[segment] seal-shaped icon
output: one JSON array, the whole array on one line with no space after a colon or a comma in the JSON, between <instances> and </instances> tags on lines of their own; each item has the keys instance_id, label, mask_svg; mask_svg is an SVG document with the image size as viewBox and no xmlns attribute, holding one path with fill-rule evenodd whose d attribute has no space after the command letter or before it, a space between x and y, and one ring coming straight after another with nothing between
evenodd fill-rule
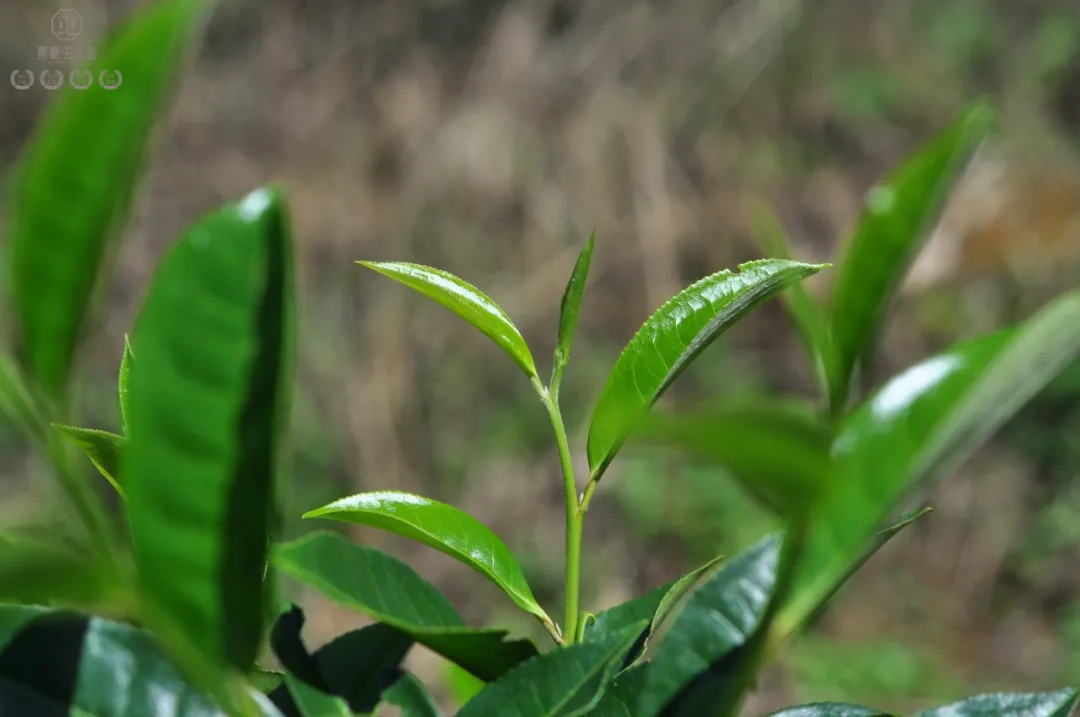
<instances>
[{"instance_id":1,"label":"seal-shaped icon","mask_svg":"<svg viewBox=\"0 0 1080 717\"><path fill-rule=\"evenodd\" d=\"M56 69L47 69L42 71L39 77L39 81L44 88L48 90L55 90L61 87L64 81L64 74L60 71Z\"/></svg>"},{"instance_id":2,"label":"seal-shaped icon","mask_svg":"<svg viewBox=\"0 0 1080 717\"><path fill-rule=\"evenodd\" d=\"M113 90L117 88L121 85L123 80L122 75L119 70L102 70L98 79L102 88L108 90Z\"/></svg>"},{"instance_id":3,"label":"seal-shaped icon","mask_svg":"<svg viewBox=\"0 0 1080 717\"><path fill-rule=\"evenodd\" d=\"M70 9L61 9L54 14L51 20L51 28L54 35L61 41L71 41L76 39L82 34L84 25L82 16L76 10Z\"/></svg>"},{"instance_id":4,"label":"seal-shaped icon","mask_svg":"<svg viewBox=\"0 0 1080 717\"><path fill-rule=\"evenodd\" d=\"M12 72L10 76L10 80L13 87L18 90L26 90L33 86L35 81L34 74L28 70L17 69Z\"/></svg>"},{"instance_id":5,"label":"seal-shaped icon","mask_svg":"<svg viewBox=\"0 0 1080 717\"><path fill-rule=\"evenodd\" d=\"M77 69L70 72L68 78L69 85L76 90L82 90L91 86L95 80L93 74L90 70L84 69Z\"/></svg>"}]
</instances>

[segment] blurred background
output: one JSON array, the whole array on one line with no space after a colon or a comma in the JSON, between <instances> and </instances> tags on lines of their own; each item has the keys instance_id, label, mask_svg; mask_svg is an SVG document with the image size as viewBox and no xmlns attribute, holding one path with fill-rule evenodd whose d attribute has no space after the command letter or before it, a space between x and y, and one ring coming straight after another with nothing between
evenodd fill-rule
<instances>
[{"instance_id":1,"label":"blurred background","mask_svg":"<svg viewBox=\"0 0 1080 717\"><path fill-rule=\"evenodd\" d=\"M555 342L559 299L578 251L595 226L598 246L562 400L580 465L589 410L617 354L648 314L685 284L759 255L747 217L755 201L772 204L804 261L825 261L841 245L872 182L980 95L999 110L1001 130L965 174L893 309L874 371L879 380L964 336L1016 322L1080 279L1080 4L1071 0L223 0L180 88L83 354L82 424L116 428L115 377L122 347L153 266L168 242L205 211L269 181L281 183L291 200L301 272L302 352L287 480L288 535L335 525L302 525L298 515L343 494L383 488L419 491L479 516L518 553L542 604L561 610L562 490L546 413L517 369L485 338L439 306L353 263L357 259L414 261L444 268L480 286L514 318L545 372ZM1080 365L1074 366L928 499L935 510L881 550L764 678L746 713L759 714L799 701L836 699L907 711L977 691L1048 688L1080 683ZM716 470L667 453L632 451L616 461L599 491L586 526L583 603L594 612L649 590L719 553L730 556L777 526ZM812 373L780 304L772 301L719 340L677 384L667 402L681 404L723 394L781 391L812 395ZM504 596L473 572L438 553L376 532L356 531L353 537L401 556L443 589L472 624L501 624L544 639ZM48 20L58 7L79 9L90 36L124 15L134 2L6 0L0 6L0 70L41 69L36 48L54 45ZM0 522L9 524L45 510L51 498L40 465L10 428L0 426ZM0 171L8 172L50 94L39 86L17 93L5 82L0 91ZM312 595L293 593L309 610L308 641L314 647L364 620ZM472 687L438 659L417 649L409 659L449 707ZM822 293L832 279L826 271L809 284Z\"/></svg>"}]
</instances>

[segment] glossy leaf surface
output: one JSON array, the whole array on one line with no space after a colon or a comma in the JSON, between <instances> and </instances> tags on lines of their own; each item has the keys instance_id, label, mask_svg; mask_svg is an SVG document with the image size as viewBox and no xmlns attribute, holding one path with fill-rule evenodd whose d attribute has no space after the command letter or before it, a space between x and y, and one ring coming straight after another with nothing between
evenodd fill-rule
<instances>
[{"instance_id":1,"label":"glossy leaf surface","mask_svg":"<svg viewBox=\"0 0 1080 717\"><path fill-rule=\"evenodd\" d=\"M182 641L211 664L228 663L245 672L252 665L263 628L263 581L274 495L279 397L287 338L284 318L293 300L286 290L292 250L282 198L270 189L261 189L203 219L191 227L160 263L136 326L130 381L129 432L124 458L124 487L128 494L127 513L138 566L140 589L156 610L155 630L165 631L170 643Z\"/></svg>"},{"instance_id":2,"label":"glossy leaf surface","mask_svg":"<svg viewBox=\"0 0 1080 717\"><path fill-rule=\"evenodd\" d=\"M18 355L30 378L56 399L62 394L92 293L112 239L122 228L140 174L158 113L170 93L184 50L197 31L208 3L203 0L165 0L136 13L117 27L98 48L98 59L86 65L95 76L104 69L116 69L123 74L123 88L112 92L94 83L82 90L63 89L42 117L14 175L8 206L6 288L16 321Z\"/></svg>"},{"instance_id":3,"label":"glossy leaf surface","mask_svg":"<svg viewBox=\"0 0 1080 717\"><path fill-rule=\"evenodd\" d=\"M882 712L874 709L850 704L833 702L822 702L787 708L773 713L768 717L890 717L889 713Z\"/></svg>"},{"instance_id":4,"label":"glossy leaf surface","mask_svg":"<svg viewBox=\"0 0 1080 717\"><path fill-rule=\"evenodd\" d=\"M1052 692L1021 694L990 694L973 697L947 706L920 711L915 717L1068 717L1074 713L1080 698L1076 689L1064 689Z\"/></svg>"},{"instance_id":5,"label":"glossy leaf surface","mask_svg":"<svg viewBox=\"0 0 1080 717\"><path fill-rule=\"evenodd\" d=\"M962 343L899 374L844 420L833 446L833 475L811 518L808 541L792 594L774 625L780 636L790 635L826 600L873 545L872 539L888 518L907 499L933 479L952 471L1080 353L1080 291L1058 298L1019 327Z\"/></svg>"},{"instance_id":6,"label":"glossy leaf surface","mask_svg":"<svg viewBox=\"0 0 1080 717\"><path fill-rule=\"evenodd\" d=\"M860 359L870 351L888 304L925 236L938 216L949 191L989 130L991 114L986 105L976 104L940 134L911 155L886 178L868 193L865 205L845 252L835 284L831 327L836 351L830 398L835 409L842 409L846 401L853 370Z\"/></svg>"},{"instance_id":7,"label":"glossy leaf surface","mask_svg":"<svg viewBox=\"0 0 1080 717\"><path fill-rule=\"evenodd\" d=\"M174 717L227 717L227 713L196 688L192 687L167 659L149 633L123 624L65 613L46 613L23 625L21 630L9 640L0 655L0 714L31 714L43 717L65 717L70 714L95 717L143 717L160 714L161 704L173 705ZM262 717L282 717L265 696L251 690L250 695Z\"/></svg>"},{"instance_id":8,"label":"glossy leaf surface","mask_svg":"<svg viewBox=\"0 0 1080 717\"><path fill-rule=\"evenodd\" d=\"M595 231L593 231L577 259L561 300L557 347L555 351L553 377L550 385L557 387L561 379L562 372L568 362L576 330L595 243Z\"/></svg>"},{"instance_id":9,"label":"glossy leaf surface","mask_svg":"<svg viewBox=\"0 0 1080 717\"><path fill-rule=\"evenodd\" d=\"M810 510L827 477L830 466L829 447L832 433L810 408L797 404L760 397L750 402L731 403L692 413L671 415L652 414L639 423L636 435L642 439L659 441L717 462L763 505L782 517L794 520Z\"/></svg>"},{"instance_id":10,"label":"glossy leaf surface","mask_svg":"<svg viewBox=\"0 0 1080 717\"><path fill-rule=\"evenodd\" d=\"M402 717L439 717L439 711L434 701L422 683L415 676L405 672L384 694L384 701L388 704L400 707Z\"/></svg>"},{"instance_id":11,"label":"glossy leaf surface","mask_svg":"<svg viewBox=\"0 0 1080 717\"><path fill-rule=\"evenodd\" d=\"M359 261L358 263L397 281L429 297L458 315L485 334L509 355L529 377L537 377L535 364L528 347L515 325L498 305L477 288L450 273L430 267L405 262L377 262Z\"/></svg>"},{"instance_id":12,"label":"glossy leaf surface","mask_svg":"<svg viewBox=\"0 0 1080 717\"><path fill-rule=\"evenodd\" d=\"M335 601L398 629L482 679L489 681L496 679L514 666L536 654L536 648L526 640L506 640L507 630L468 628L454 608L441 593L402 562L380 551L353 544L338 534L318 531L296 541L276 546L273 552L273 563L280 570L318 590Z\"/></svg>"},{"instance_id":13,"label":"glossy leaf surface","mask_svg":"<svg viewBox=\"0 0 1080 717\"><path fill-rule=\"evenodd\" d=\"M483 689L458 712L458 717L568 717L587 713L603 692L645 623L641 622L594 643L580 643L557 649L527 661Z\"/></svg>"},{"instance_id":14,"label":"glossy leaf surface","mask_svg":"<svg viewBox=\"0 0 1080 717\"><path fill-rule=\"evenodd\" d=\"M762 302L772 297L790 284L820 271L825 265L812 265L782 260L762 260L741 265L737 274L725 270L709 276L682 291L662 306L645 322L620 355L602 391L591 420L587 451L591 475L599 476L612 459L643 412L655 402L688 365L718 336Z\"/></svg>"},{"instance_id":15,"label":"glossy leaf surface","mask_svg":"<svg viewBox=\"0 0 1080 717\"><path fill-rule=\"evenodd\" d=\"M519 607L543 620L548 620L545 612L537 603L516 559L509 549L490 529L468 514L452 506L414 494L395 491L380 491L349 496L304 514L303 518L323 518L370 526L406 537L434 548L466 564L499 586Z\"/></svg>"},{"instance_id":16,"label":"glossy leaf surface","mask_svg":"<svg viewBox=\"0 0 1080 717\"><path fill-rule=\"evenodd\" d=\"M125 437L105 431L57 424L53 424L53 428L84 453L98 471L113 487L121 496L127 498L120 479L119 467L126 441Z\"/></svg>"}]
</instances>

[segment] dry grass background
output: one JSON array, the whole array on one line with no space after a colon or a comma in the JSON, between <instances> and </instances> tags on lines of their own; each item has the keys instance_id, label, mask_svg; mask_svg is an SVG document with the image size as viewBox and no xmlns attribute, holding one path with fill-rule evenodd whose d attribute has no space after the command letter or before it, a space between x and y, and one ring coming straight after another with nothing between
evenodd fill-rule
<instances>
[{"instance_id":1,"label":"dry grass background","mask_svg":"<svg viewBox=\"0 0 1080 717\"><path fill-rule=\"evenodd\" d=\"M806 260L825 260L849 227L871 182L976 95L989 94L1002 109L1003 133L966 176L896 310L878 370L884 376L964 333L1003 324L1075 281L1080 240L1080 179L1074 154L1080 138L1080 53L1038 65L1053 26L1080 28L1076 0L894 0L883 4L854 0L365 0L233 0L222 3L167 123L87 351L88 411L101 414L121 344L152 266L167 242L201 213L266 181L280 182L290 197L301 256L303 352L296 420L293 513L346 492L391 487L434 495L476 514L526 555L542 600L557 601L562 531L557 463L543 436L543 415L509 362L449 314L351 263L357 259L401 259L441 266L485 288L513 317L539 358L552 350L560 292L582 241L595 226L599 243L566 392L573 423L583 424L597 379L646 315L679 288L706 273L758 256L745 217L750 200L772 201ZM934 493L935 513L881 551L816 630L841 640L929 640L957 675L993 687L1041 687L1054 682L1065 659L1055 609L1080 597L1076 548L1055 555L1041 582L1009 585L1011 551L1044 498L1037 469L999 440ZM642 539L612 496L621 468L615 466L587 527L587 603L599 608L639 593L690 567L677 538ZM805 392L812 387L792 331L778 306L769 306L736 330L681 392L688 399L706 384L738 385L742 375L715 375L733 365L768 386ZM526 630L495 592L452 561L374 532L357 536L407 557L476 623L507 620ZM29 63L56 3L8 0L0 11L0 60L14 68ZM0 119L0 162L12 162L46 94L5 91ZM41 497L25 489L32 465L10 445L6 516L21 514ZM765 679L749 713L782 706L798 693L782 664ZM328 606L308 626L315 645L359 619ZM97 27L122 15L131 2L73 2ZM529 439L504 446L507 426L524 422ZM928 298L945 294L957 308L947 315ZM437 666L421 654L418 670L431 673Z\"/></svg>"}]
</instances>

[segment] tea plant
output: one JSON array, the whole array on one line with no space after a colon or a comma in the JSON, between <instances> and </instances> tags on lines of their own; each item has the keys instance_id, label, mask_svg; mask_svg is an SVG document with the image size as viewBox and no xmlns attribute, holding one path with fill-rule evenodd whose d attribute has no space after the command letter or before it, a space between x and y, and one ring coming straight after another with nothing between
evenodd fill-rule
<instances>
[{"instance_id":1,"label":"tea plant","mask_svg":"<svg viewBox=\"0 0 1080 717\"><path fill-rule=\"evenodd\" d=\"M76 346L138 175L157 109L206 13L199 0L169 0L150 5L114 31L101 50L99 64L124 72L123 93L92 89L61 94L42 120L15 174L5 235L10 352L0 363L0 397L6 413L48 459L70 511L46 531L15 530L5 535L0 562L0 714L110 717L248 715L320 717L378 713L386 703L417 717L439 713L424 686L400 665L413 644L424 645L484 683L458 713L462 717L725 715L736 713L759 671L874 551L921 512L889 519L919 489L951 470L1080 353L1080 293L1066 294L1017 327L967 340L901 373L864 398L852 385L867 364L887 303L951 183L989 129L988 112L978 104L907 160L872 192L840 264L828 311L798 283L827 267L794 261L774 224L761 224L769 258L710 275L674 296L647 320L619 357L592 412L587 445L588 475L576 477L558 392L571 352L595 241L589 237L563 295L552 373L544 382L530 349L506 313L479 290L445 271L409 263L360 263L439 302L487 335L526 375L551 423L566 496L565 599L560 620L538 603L511 550L485 525L449 504L393 490L348 496L304 516L371 526L419 541L472 567L545 628L552 643L546 651L501 629L469 627L446 598L402 561L325 530L279 545L276 467L288 410L295 348L293 250L284 195L264 187L194 223L158 265L120 364L121 434L74 427L69 378ZM595 615L578 602L583 526L596 490L624 443L633 438L670 444L716 460L786 526L732 559L716 558L680 579ZM710 342L765 300L783 294L819 376L820 403L777 397L722 402L695 413L663 416L650 408ZM280 572L375 620L312 652L300 638L305 615L297 606L279 607L274 585ZM1069 715L1079 698L1069 689L1046 693L985 695L922 715ZM96 487L71 460L74 443L118 492L125 520L113 523ZM785 715L880 715L874 708L819 703L786 710ZM267 641L284 670L266 670L256 663Z\"/></svg>"}]
</instances>

